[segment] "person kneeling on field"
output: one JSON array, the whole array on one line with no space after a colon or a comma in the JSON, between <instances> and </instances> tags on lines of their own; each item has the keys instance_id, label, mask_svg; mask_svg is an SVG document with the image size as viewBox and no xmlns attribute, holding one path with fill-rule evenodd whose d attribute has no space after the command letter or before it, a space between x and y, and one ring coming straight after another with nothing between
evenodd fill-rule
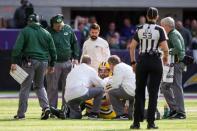
<instances>
[{"instance_id":1,"label":"person kneeling on field","mask_svg":"<svg viewBox=\"0 0 197 131\"><path fill-rule=\"evenodd\" d=\"M102 80L97 74L97 73L93 68L89 66L91 63L91 58L88 56L84 56L82 59L82 64L78 65L72 69L68 76L66 80L66 85L65 96L64 96L67 103L67 105L69 109L69 118L74 119L81 119L82 117L82 113L81 109L79 105L86 100L94 98L93 106L88 116L90 118L98 118L99 113L102 99L104 91L103 88L104 84Z\"/></svg>"},{"instance_id":2,"label":"person kneeling on field","mask_svg":"<svg viewBox=\"0 0 197 131\"><path fill-rule=\"evenodd\" d=\"M108 59L108 63L110 64L110 67L113 72L111 88L107 90L107 91L109 95L110 101L116 114L116 118L114 119L132 119L133 109L134 98L135 92L135 87L136 89L135 83L136 79L135 78L135 74L133 71L132 67L122 62L121 61L119 57L115 55L113 55ZM129 100L128 116L125 114L123 102L123 101L128 100Z\"/></svg>"},{"instance_id":3,"label":"person kneeling on field","mask_svg":"<svg viewBox=\"0 0 197 131\"><path fill-rule=\"evenodd\" d=\"M110 119L114 118L115 116L116 118L116 115L109 100L109 97L107 93L104 93L101 104L99 118ZM109 62L103 62L99 65L98 70L98 74L101 79L103 79L103 80L105 84L105 90L107 90L107 88L111 80L111 75L110 77L111 72L110 71L110 67L108 63ZM84 109L86 109L86 114L84 115L88 115L91 110L93 107L93 99L89 99L91 100L86 100L84 104Z\"/></svg>"}]
</instances>

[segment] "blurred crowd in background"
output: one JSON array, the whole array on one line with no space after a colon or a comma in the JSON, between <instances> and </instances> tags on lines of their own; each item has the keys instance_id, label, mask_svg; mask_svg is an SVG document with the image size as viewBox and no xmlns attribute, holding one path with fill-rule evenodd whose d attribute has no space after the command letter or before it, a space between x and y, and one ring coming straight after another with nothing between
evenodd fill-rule
<instances>
[{"instance_id":1,"label":"blurred crowd in background","mask_svg":"<svg viewBox=\"0 0 197 131\"><path fill-rule=\"evenodd\" d=\"M138 24L133 24L133 20L128 17L121 19L123 25L119 25L118 26L116 22L112 20L112 21L108 23L108 29L103 32L101 29L101 34L103 38L107 40L111 49L128 49L130 45L130 42L132 38L136 31L138 25L143 25L146 21L146 20L145 16L140 16L138 22ZM34 12L34 6L27 0L21 0L21 6L17 8L14 14L13 15L13 19L6 19L1 17L0 20L0 28L21 28L25 27L27 23L26 22L27 17ZM195 19L186 19L184 22L180 20L176 20L176 27L178 30L182 35L185 41L186 48L187 52L189 50L196 49L197 43L197 20ZM72 20L72 24L71 26L75 31L79 32L80 36L78 39L80 39L80 46L82 49L84 41L88 38L89 32L89 28L91 24L97 22L97 18L94 16L76 16L74 20ZM41 23L45 29L47 27L51 24L45 20L41 18ZM102 24L101 27L102 29Z\"/></svg>"}]
</instances>

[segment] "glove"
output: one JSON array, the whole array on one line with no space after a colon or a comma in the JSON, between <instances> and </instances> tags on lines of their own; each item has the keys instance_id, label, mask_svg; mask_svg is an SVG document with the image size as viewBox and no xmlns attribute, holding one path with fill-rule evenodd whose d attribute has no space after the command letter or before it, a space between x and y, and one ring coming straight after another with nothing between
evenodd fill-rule
<instances>
[{"instance_id":1,"label":"glove","mask_svg":"<svg viewBox=\"0 0 197 131\"><path fill-rule=\"evenodd\" d=\"M194 63L194 58L190 56L186 55L186 57L185 55L182 61L185 65L189 65Z\"/></svg>"}]
</instances>

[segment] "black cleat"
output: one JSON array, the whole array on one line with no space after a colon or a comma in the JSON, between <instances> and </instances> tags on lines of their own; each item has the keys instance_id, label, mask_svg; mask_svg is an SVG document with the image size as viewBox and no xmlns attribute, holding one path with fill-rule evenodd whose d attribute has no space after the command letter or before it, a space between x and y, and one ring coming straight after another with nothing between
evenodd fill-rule
<instances>
[{"instance_id":1,"label":"black cleat","mask_svg":"<svg viewBox=\"0 0 197 131\"><path fill-rule=\"evenodd\" d=\"M130 129L140 129L140 125L138 124L132 124L130 127Z\"/></svg>"},{"instance_id":2,"label":"black cleat","mask_svg":"<svg viewBox=\"0 0 197 131\"><path fill-rule=\"evenodd\" d=\"M147 127L147 129L159 129L157 125L156 127L155 124L148 124Z\"/></svg>"},{"instance_id":3,"label":"black cleat","mask_svg":"<svg viewBox=\"0 0 197 131\"><path fill-rule=\"evenodd\" d=\"M99 117L98 113L91 112L88 114L88 118L91 119L98 119Z\"/></svg>"},{"instance_id":4,"label":"black cleat","mask_svg":"<svg viewBox=\"0 0 197 131\"><path fill-rule=\"evenodd\" d=\"M125 115L120 115L115 117L114 119L117 120L128 120L128 118L129 120L128 115L127 115L123 114Z\"/></svg>"},{"instance_id":5,"label":"black cleat","mask_svg":"<svg viewBox=\"0 0 197 131\"><path fill-rule=\"evenodd\" d=\"M54 116L51 112L49 116L51 118L55 118L55 114Z\"/></svg>"},{"instance_id":6,"label":"black cleat","mask_svg":"<svg viewBox=\"0 0 197 131\"><path fill-rule=\"evenodd\" d=\"M49 108L45 108L42 112L41 116L41 120L47 120L49 118L50 110Z\"/></svg>"},{"instance_id":7,"label":"black cleat","mask_svg":"<svg viewBox=\"0 0 197 131\"><path fill-rule=\"evenodd\" d=\"M62 110L57 109L53 107L50 107L51 113L52 114L58 118L62 119L66 119L67 117L67 110L64 109L64 111L62 107Z\"/></svg>"},{"instance_id":8,"label":"black cleat","mask_svg":"<svg viewBox=\"0 0 197 131\"><path fill-rule=\"evenodd\" d=\"M14 118L16 120L21 120L25 119L25 116L21 116L15 115Z\"/></svg>"},{"instance_id":9,"label":"black cleat","mask_svg":"<svg viewBox=\"0 0 197 131\"><path fill-rule=\"evenodd\" d=\"M177 112L174 110L172 111L170 111L168 118L170 118L176 116Z\"/></svg>"},{"instance_id":10,"label":"black cleat","mask_svg":"<svg viewBox=\"0 0 197 131\"><path fill-rule=\"evenodd\" d=\"M186 119L186 115L182 113L177 113L171 117L169 118L172 119Z\"/></svg>"}]
</instances>

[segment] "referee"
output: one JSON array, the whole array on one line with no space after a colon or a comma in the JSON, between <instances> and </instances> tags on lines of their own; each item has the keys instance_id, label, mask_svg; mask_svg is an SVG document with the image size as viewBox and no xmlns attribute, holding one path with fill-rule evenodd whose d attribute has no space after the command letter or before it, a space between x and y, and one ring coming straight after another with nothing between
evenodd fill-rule
<instances>
[{"instance_id":1,"label":"referee","mask_svg":"<svg viewBox=\"0 0 197 131\"><path fill-rule=\"evenodd\" d=\"M162 76L162 62L160 58L160 53L158 49L159 47L163 52L163 63L166 64L168 63L168 53L167 36L164 30L161 26L155 24L158 18L158 11L155 7L150 7L147 11L147 16L146 16L148 21L147 24L142 25L138 27L137 31L131 43L130 53L131 59L131 64L133 68L136 73L136 87L135 94L134 115L134 121L132 125L129 127L132 129L139 129L140 127L140 122L142 122L144 118L143 113L144 115L145 97L145 90L146 86L148 87L149 95L149 99L147 117L147 129L158 129L158 128L154 123L157 104L158 92L160 83ZM137 64L135 60L135 49L138 44L139 44L139 58L137 62ZM149 79L147 83L147 81L148 77Z\"/></svg>"}]
</instances>

